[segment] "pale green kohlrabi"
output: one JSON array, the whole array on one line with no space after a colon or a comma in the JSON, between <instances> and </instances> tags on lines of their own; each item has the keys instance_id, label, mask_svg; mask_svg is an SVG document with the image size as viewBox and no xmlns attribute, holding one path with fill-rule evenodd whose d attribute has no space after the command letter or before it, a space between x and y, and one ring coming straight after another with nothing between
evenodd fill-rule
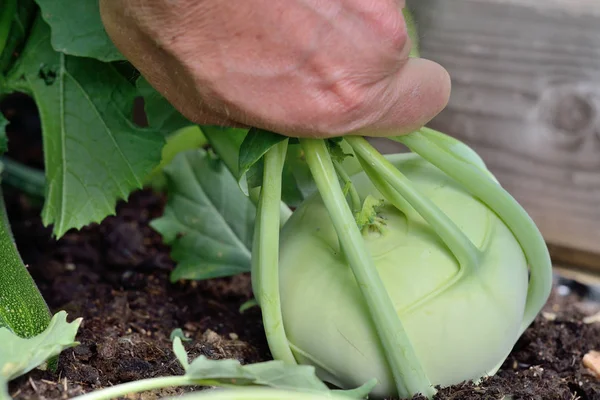
<instances>
[{"instance_id":1,"label":"pale green kohlrabi","mask_svg":"<svg viewBox=\"0 0 600 400\"><path fill-rule=\"evenodd\" d=\"M362 227L362 236L391 301L408 339L406 350L415 353L406 358L416 360L431 386L445 386L493 374L509 353L518 338L539 311L548 294L550 278L549 258L534 224L491 175L479 157L466 146L444 135L427 129L400 139L417 153L398 154L388 157L395 168L377 169L383 157L368 147L362 138L347 138L364 170L351 178L362 201L369 197L382 203L375 205L370 221ZM332 222L331 209L324 204L322 190L305 201L285 224L280 237L280 273L281 314L290 349L298 362L315 365L321 378L343 388L356 386L376 377L380 382L372 394L377 397L403 394L388 365L390 354L385 351L362 292L367 288L358 286L346 252L340 249L340 238ZM530 282L528 276L528 262L535 271ZM400 171L398 180L394 181L392 169ZM444 173L430 162L442 163ZM406 387L405 394L414 394L414 390Z\"/></svg>"}]
</instances>

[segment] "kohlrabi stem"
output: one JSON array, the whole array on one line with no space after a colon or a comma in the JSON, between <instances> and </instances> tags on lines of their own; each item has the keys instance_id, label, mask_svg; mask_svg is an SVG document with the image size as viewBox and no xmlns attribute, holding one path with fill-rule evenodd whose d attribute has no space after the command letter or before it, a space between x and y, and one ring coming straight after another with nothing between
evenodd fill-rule
<instances>
[{"instance_id":1,"label":"kohlrabi stem","mask_svg":"<svg viewBox=\"0 0 600 400\"><path fill-rule=\"evenodd\" d=\"M264 164L263 181L258 202L252 254L252 277L254 291L261 308L264 328L269 347L273 357L289 364L297 364L289 345L283 323L279 285L279 240L280 220L279 207L281 202L282 184L282 173L287 151L288 138L272 147L264 156Z\"/></svg>"},{"instance_id":2,"label":"kohlrabi stem","mask_svg":"<svg viewBox=\"0 0 600 400\"><path fill-rule=\"evenodd\" d=\"M415 189L411 181L362 137L349 137L345 138L363 164L368 166L379 176L386 180L395 191L410 204L413 209L427 222L449 249L457 260L460 269L453 282L478 267L481 252L477 248L456 224L430 200ZM369 169L364 172L369 173Z\"/></svg>"},{"instance_id":3,"label":"kohlrabi stem","mask_svg":"<svg viewBox=\"0 0 600 400\"><path fill-rule=\"evenodd\" d=\"M340 178L344 183L346 185L348 185L350 198L350 202L352 209L352 213L359 213L362 207L360 197L353 183L341 164L337 161L333 160L334 167Z\"/></svg>"},{"instance_id":4,"label":"kohlrabi stem","mask_svg":"<svg viewBox=\"0 0 600 400\"><path fill-rule=\"evenodd\" d=\"M352 270L358 286L364 298L391 371L400 397L407 398L419 393L431 398L436 392L425 373L376 268L344 195L325 142L317 139L299 139L305 153L306 160L341 243L343 252Z\"/></svg>"},{"instance_id":5,"label":"kohlrabi stem","mask_svg":"<svg viewBox=\"0 0 600 400\"><path fill-rule=\"evenodd\" d=\"M195 381L185 376L172 376L170 377L161 377L138 380L102 389L72 398L71 400L108 400L123 397L129 394L170 387L192 386L199 385L198 381Z\"/></svg>"},{"instance_id":6,"label":"kohlrabi stem","mask_svg":"<svg viewBox=\"0 0 600 400\"><path fill-rule=\"evenodd\" d=\"M454 154L451 147L446 146L440 141L429 139L441 134L423 127L424 132L430 131L431 135L424 135L418 132L395 138L458 182L462 185L472 194L493 210L512 232L521 246L530 268L530 279L524 315L521 330L521 334L531 324L548 299L552 286L552 265L548 249L541 233L529 215L509 193L477 167Z\"/></svg>"},{"instance_id":7,"label":"kohlrabi stem","mask_svg":"<svg viewBox=\"0 0 600 400\"><path fill-rule=\"evenodd\" d=\"M17 8L17 0L4 0L2 6L2 10L0 10L0 56L5 48L8 40L13 19L15 15Z\"/></svg>"}]
</instances>

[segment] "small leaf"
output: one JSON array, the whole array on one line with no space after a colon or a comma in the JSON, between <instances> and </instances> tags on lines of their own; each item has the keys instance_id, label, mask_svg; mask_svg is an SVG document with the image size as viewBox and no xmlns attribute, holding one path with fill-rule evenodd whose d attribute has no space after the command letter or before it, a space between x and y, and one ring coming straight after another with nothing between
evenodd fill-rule
<instances>
[{"instance_id":1,"label":"small leaf","mask_svg":"<svg viewBox=\"0 0 600 400\"><path fill-rule=\"evenodd\" d=\"M194 380L208 382L215 386L263 386L275 389L302 392L308 392L316 394L323 393L342 395L346 398L364 398L375 386L376 380L369 382L357 389L331 391L327 385L317 377L314 366L305 365L290 365L280 361L270 361L246 365L242 365L235 359L211 360L201 355L193 361L186 370L186 376Z\"/></svg>"},{"instance_id":2,"label":"small leaf","mask_svg":"<svg viewBox=\"0 0 600 400\"><path fill-rule=\"evenodd\" d=\"M180 336L175 336L173 339L173 351L183 368L187 371L189 367L188 356L186 351L184 347ZM172 334L171 336L173 336L173 332Z\"/></svg>"},{"instance_id":3,"label":"small leaf","mask_svg":"<svg viewBox=\"0 0 600 400\"><path fill-rule=\"evenodd\" d=\"M342 141L332 140L331 139L326 141L326 143L333 161L340 162L338 163L343 163L347 157L353 157L353 154L347 153L344 150L341 145Z\"/></svg>"},{"instance_id":4,"label":"small leaf","mask_svg":"<svg viewBox=\"0 0 600 400\"><path fill-rule=\"evenodd\" d=\"M208 380L222 383L226 383L240 385L253 383L257 378L242 366L239 361L232 359L228 359L214 360L208 359L204 356L200 356L193 360L186 370L186 376L190 378L204 381Z\"/></svg>"},{"instance_id":5,"label":"small leaf","mask_svg":"<svg viewBox=\"0 0 600 400\"><path fill-rule=\"evenodd\" d=\"M2 348L0 352L0 398L10 399L7 390L7 386L9 381L27 373L53 357L58 355L65 349L79 345L75 338L82 319L77 319L69 324L66 319L67 313L62 311L54 316L46 330L40 334L28 339L21 338L6 328L0 328L0 341Z\"/></svg>"},{"instance_id":6,"label":"small leaf","mask_svg":"<svg viewBox=\"0 0 600 400\"><path fill-rule=\"evenodd\" d=\"M98 0L36 0L41 9L44 20L50 25L52 32L52 46L57 51L68 55L93 58L107 62L125 60L124 56L117 49L107 34L101 19Z\"/></svg>"},{"instance_id":7,"label":"small leaf","mask_svg":"<svg viewBox=\"0 0 600 400\"><path fill-rule=\"evenodd\" d=\"M0 155L7 151L8 147L8 140L6 134L6 128L9 122L0 111Z\"/></svg>"},{"instance_id":8,"label":"small leaf","mask_svg":"<svg viewBox=\"0 0 600 400\"><path fill-rule=\"evenodd\" d=\"M46 200L42 214L44 225L54 224L54 233L58 238L71 228L79 228L92 222L99 222L108 215L114 214L117 200L127 198L131 191L142 187L145 179L160 161L164 138L155 131L140 128L132 123L132 108L138 90L109 64L87 58L71 57L54 51L49 43L50 32L45 22L38 18L18 64L9 75L9 84L27 87L35 100L41 116L44 144L46 178L47 178Z\"/></svg>"},{"instance_id":9,"label":"small leaf","mask_svg":"<svg viewBox=\"0 0 600 400\"><path fill-rule=\"evenodd\" d=\"M245 302L240 306L238 311L242 314L248 310L254 307L258 306L258 301L254 298L251 299Z\"/></svg>"},{"instance_id":10,"label":"small leaf","mask_svg":"<svg viewBox=\"0 0 600 400\"><path fill-rule=\"evenodd\" d=\"M181 328L177 328L173 330L170 335L170 340L173 341L177 338L178 338L182 341L189 341L193 340L187 337L186 337L182 329Z\"/></svg>"},{"instance_id":11,"label":"small leaf","mask_svg":"<svg viewBox=\"0 0 600 400\"><path fill-rule=\"evenodd\" d=\"M250 189L261 186L262 178L262 158L270 148L288 138L272 132L255 128L251 128L241 146L239 156L239 174L238 178L240 187L247 196Z\"/></svg>"},{"instance_id":12,"label":"small leaf","mask_svg":"<svg viewBox=\"0 0 600 400\"><path fill-rule=\"evenodd\" d=\"M374 227L380 229L382 229L384 222L378 215L379 209L383 203L383 200L379 200L369 194L365 199L361 210L355 217L358 226L360 230L369 227Z\"/></svg>"},{"instance_id":13,"label":"small leaf","mask_svg":"<svg viewBox=\"0 0 600 400\"><path fill-rule=\"evenodd\" d=\"M171 280L176 281L180 279L204 279L234 275L249 271L253 231L256 208L240 190L235 179L220 159L216 159L203 149L181 152L164 170L167 177L168 193L168 202L163 216L153 221L150 225L163 236L163 240L172 247L171 257L178 263L171 275Z\"/></svg>"}]
</instances>

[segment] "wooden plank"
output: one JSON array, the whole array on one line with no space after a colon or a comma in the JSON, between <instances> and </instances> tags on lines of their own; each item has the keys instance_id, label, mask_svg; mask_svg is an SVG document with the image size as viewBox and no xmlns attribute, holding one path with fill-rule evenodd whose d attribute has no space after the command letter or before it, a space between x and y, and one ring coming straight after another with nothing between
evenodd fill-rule
<instances>
[{"instance_id":1,"label":"wooden plank","mask_svg":"<svg viewBox=\"0 0 600 400\"><path fill-rule=\"evenodd\" d=\"M463 140L478 152L501 182L527 210L539 226L548 242L555 248L580 250L586 254L586 263L600 269L600 151L600 0L553 0L553 6L540 10L542 2L530 0L417 0L407 3L414 11L419 27L422 55L443 64L452 75L453 87L450 105L430 125ZM383 151L397 151L397 146L386 142ZM576 4L588 6L587 13L577 12Z\"/></svg>"}]
</instances>

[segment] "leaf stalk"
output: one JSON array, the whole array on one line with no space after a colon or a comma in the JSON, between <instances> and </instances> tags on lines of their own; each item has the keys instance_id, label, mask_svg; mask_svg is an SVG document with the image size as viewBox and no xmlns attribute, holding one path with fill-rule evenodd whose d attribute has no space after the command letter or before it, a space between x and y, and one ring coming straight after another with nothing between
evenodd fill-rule
<instances>
[{"instance_id":1,"label":"leaf stalk","mask_svg":"<svg viewBox=\"0 0 600 400\"><path fill-rule=\"evenodd\" d=\"M393 376L400 397L410 397L418 392L432 399L436 391L429 381L418 358L374 264L343 193L330 155L324 141L316 139L299 139L305 152L306 160L330 216L346 257L354 274L358 286L364 297Z\"/></svg>"}]
</instances>

